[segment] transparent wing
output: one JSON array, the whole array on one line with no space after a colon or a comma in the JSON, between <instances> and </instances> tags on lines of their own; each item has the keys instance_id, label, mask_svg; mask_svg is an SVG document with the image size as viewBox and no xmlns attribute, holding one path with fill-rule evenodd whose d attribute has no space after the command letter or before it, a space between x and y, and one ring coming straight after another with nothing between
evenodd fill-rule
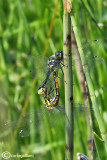
<instances>
[{"instance_id":1,"label":"transparent wing","mask_svg":"<svg viewBox=\"0 0 107 160\"><path fill-rule=\"evenodd\" d=\"M36 49L38 45L38 44L35 39L33 35L31 35L29 52L28 53L27 57L28 59L29 71L32 78L37 78L35 79L41 80L45 78L46 77L47 67L48 61L48 57L42 55L42 53L40 53L40 49L38 50L36 50Z\"/></svg>"},{"instance_id":2,"label":"transparent wing","mask_svg":"<svg viewBox=\"0 0 107 160\"><path fill-rule=\"evenodd\" d=\"M35 78L39 80L42 80L46 78L46 75L48 67L48 57L37 55L31 55L29 56L28 54L29 67L29 71L32 78Z\"/></svg>"},{"instance_id":3,"label":"transparent wing","mask_svg":"<svg viewBox=\"0 0 107 160\"><path fill-rule=\"evenodd\" d=\"M77 112L81 115L79 116L84 116L84 115L87 111L88 110L90 109L87 107L84 106L86 105L79 103L73 103L74 111L75 114ZM58 108L59 112L63 112L65 115L65 106L63 105L58 105L57 110ZM93 108L91 110L93 113Z\"/></svg>"},{"instance_id":4,"label":"transparent wing","mask_svg":"<svg viewBox=\"0 0 107 160\"><path fill-rule=\"evenodd\" d=\"M54 126L57 122L58 121L63 120L61 119L65 117L63 116L66 116L65 112L64 105L60 105L55 108L52 109L54 110L49 111L44 108L43 107L41 111L43 112L36 113L38 112L36 111L32 112L34 113L29 113L25 115L23 119L25 121L27 122L25 126L25 122L24 121L24 124L22 120L22 124L21 122L22 126L24 125L24 127L22 127L19 131L19 136L24 137L29 136L31 134L30 129L28 126L31 126L29 125L34 124L36 126L35 131L35 132L39 132L44 130L43 126L41 126L40 127L39 122L44 120L45 117L48 120L49 124L49 128L54 127ZM75 103L74 106L74 114L77 113L79 114L79 117L83 117L87 116L87 112L88 108L85 108L83 104L77 103ZM33 121L28 117L33 117L31 116L36 117L34 121Z\"/></svg>"},{"instance_id":5,"label":"transparent wing","mask_svg":"<svg viewBox=\"0 0 107 160\"><path fill-rule=\"evenodd\" d=\"M25 137L30 135L31 134L32 134L43 131L49 128L45 127L47 126L43 127L43 125L41 125L41 121L43 124L44 120L47 121L48 121L48 127L50 128L54 127L54 126L57 122L58 121L62 121L62 117L63 119L65 115L66 116L65 112L64 105L59 105L58 107L54 108L50 111L48 110L44 107L42 107L39 109L29 113L26 113L22 118L20 124L18 124L18 120L16 121L8 121L1 125L0 128L2 132L3 132L10 129L16 129L17 127L18 131L18 135L21 137ZM79 115L79 117L83 117L87 115L86 112L88 108L85 108L83 104L78 103L74 103L74 113L78 113ZM33 133L30 127L32 124L34 127Z\"/></svg>"},{"instance_id":6,"label":"transparent wing","mask_svg":"<svg viewBox=\"0 0 107 160\"><path fill-rule=\"evenodd\" d=\"M82 64L84 67L88 65L90 70L93 68L97 67L97 65L105 63L104 62L104 57L103 59L105 52L105 50L104 50L106 47L107 41L105 40L100 39L98 40L94 40L90 42L86 43L88 44L83 44L82 47L77 47L81 50L82 50L86 59L86 62L83 64ZM29 61L30 65L29 69L31 76L36 78L39 82L40 80L39 84L41 84L46 78L48 70L48 62L49 58L44 56L30 56L30 57L28 56ZM55 69L59 72L60 68L56 68L58 67L57 65ZM80 60L78 58L74 60L77 62ZM62 62L61 62L62 64L64 63ZM62 76L61 79L63 79ZM59 77L60 79L60 76Z\"/></svg>"},{"instance_id":7,"label":"transparent wing","mask_svg":"<svg viewBox=\"0 0 107 160\"><path fill-rule=\"evenodd\" d=\"M21 116L21 120L20 124L18 123L20 119L16 121L8 121L3 124L0 127L0 131L1 129L2 133L6 131L7 130L11 129L13 130L18 129L18 134L20 137L24 137L28 136L34 133L31 133L31 129L30 126L33 125L34 127L34 132L37 132L35 133L48 129L41 126L41 122L48 121L49 128L53 127L57 120L61 114L59 116L59 110L54 109L50 111L48 111L45 107L41 107L41 108L37 110L37 108L35 111L26 113L22 118Z\"/></svg>"},{"instance_id":8,"label":"transparent wing","mask_svg":"<svg viewBox=\"0 0 107 160\"><path fill-rule=\"evenodd\" d=\"M53 75L53 71L52 73L49 69L48 61L48 57L42 56L35 56L30 58L29 59L30 63L30 67L29 68L31 69L29 69L31 77L36 78L38 81L38 87L43 84L45 84L45 86L49 92L50 89L54 91L54 90L55 88L54 80ZM61 69L57 67L53 67L55 68L53 69L57 71L58 81L60 81L58 80L64 81L63 74L61 73ZM55 66L57 66L56 63L55 61ZM53 96L54 94L54 93L53 91ZM48 75L50 76L47 76Z\"/></svg>"},{"instance_id":9,"label":"transparent wing","mask_svg":"<svg viewBox=\"0 0 107 160\"><path fill-rule=\"evenodd\" d=\"M107 41L105 40L100 39L98 40L94 40L90 42L86 43L88 44L83 45L83 47L78 47L78 51L79 50L83 51L84 57L86 58L86 62L83 64L82 64L84 67L88 65L89 70L91 70L93 68L97 67L97 65L104 64L104 58L106 51L107 47L106 49ZM78 62L80 60L77 58L75 58L75 61ZM79 63L75 63L77 64Z\"/></svg>"}]
</instances>

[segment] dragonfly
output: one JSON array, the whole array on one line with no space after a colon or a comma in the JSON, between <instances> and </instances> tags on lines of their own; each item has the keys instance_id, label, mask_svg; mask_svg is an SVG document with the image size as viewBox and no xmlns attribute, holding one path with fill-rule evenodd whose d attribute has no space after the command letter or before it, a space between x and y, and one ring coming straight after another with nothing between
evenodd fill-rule
<instances>
[{"instance_id":1,"label":"dragonfly","mask_svg":"<svg viewBox=\"0 0 107 160\"><path fill-rule=\"evenodd\" d=\"M99 42L99 41L94 41L90 43L92 45L95 45L96 42ZM97 58L101 60L99 62L101 62L102 61L102 58L101 58L97 56L97 57L94 57L92 56L94 58L97 59ZM81 49L85 50L85 51L88 50L89 45L88 47L85 47ZM77 108L84 108L84 107L75 107L77 109ZM79 105L82 106L82 104L77 104ZM43 67L41 68L41 71L42 71ZM93 65L92 67L95 66ZM92 43L95 42L95 43ZM61 59L62 62L62 59ZM90 55L90 54L89 54ZM89 59L90 60L90 59ZM42 62L43 62L43 61ZM47 61L48 62L48 61ZM80 110L80 109L79 109ZM82 110L82 109L81 110ZM22 133L22 132L21 132Z\"/></svg>"}]
</instances>

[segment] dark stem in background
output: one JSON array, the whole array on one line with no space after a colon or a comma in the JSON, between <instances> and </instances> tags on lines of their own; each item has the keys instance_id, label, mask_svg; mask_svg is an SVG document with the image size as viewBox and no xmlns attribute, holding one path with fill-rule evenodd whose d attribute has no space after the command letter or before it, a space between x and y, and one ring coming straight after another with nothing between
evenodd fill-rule
<instances>
[{"instance_id":1,"label":"dark stem in background","mask_svg":"<svg viewBox=\"0 0 107 160\"><path fill-rule=\"evenodd\" d=\"M73 84L72 67L72 61L71 56L72 58L71 49L71 16L70 18L71 5L69 1L65 0L64 3L63 21L63 44L64 62L64 72L65 90L65 116L66 114L65 121L65 134L66 140L65 138L66 143L65 150L65 159L68 160L73 160L73 145L74 127L73 109Z\"/></svg>"},{"instance_id":2,"label":"dark stem in background","mask_svg":"<svg viewBox=\"0 0 107 160\"><path fill-rule=\"evenodd\" d=\"M71 28L71 33L72 37L71 35L72 44L73 54L74 52L74 57L76 68L78 78L80 86L80 87L83 97L85 107L87 122L87 126L88 130L87 128L88 135L88 139L87 141L91 140L89 141L93 144L92 132L90 119L89 114L88 104L87 97L87 93L85 85L86 78L85 77L82 66L81 61L78 50L74 34L72 27ZM92 151L92 150L93 146L91 146L92 148L87 148ZM92 157L91 159L93 159Z\"/></svg>"}]
</instances>

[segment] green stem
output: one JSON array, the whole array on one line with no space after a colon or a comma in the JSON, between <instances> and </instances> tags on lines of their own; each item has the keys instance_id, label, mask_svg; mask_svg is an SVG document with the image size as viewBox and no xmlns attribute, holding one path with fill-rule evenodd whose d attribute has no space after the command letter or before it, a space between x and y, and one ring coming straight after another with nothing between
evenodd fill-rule
<instances>
[{"instance_id":1,"label":"green stem","mask_svg":"<svg viewBox=\"0 0 107 160\"><path fill-rule=\"evenodd\" d=\"M67 0L64 1L64 6L63 23L63 45L64 61L64 72L65 88L65 116L66 114L65 123L65 132L66 140L65 155L65 159L68 160L73 160L73 128L74 124L73 115L73 86L72 69L71 52L71 20L70 13L67 13Z\"/></svg>"},{"instance_id":2,"label":"green stem","mask_svg":"<svg viewBox=\"0 0 107 160\"><path fill-rule=\"evenodd\" d=\"M100 107L97 100L95 93L94 87L92 82L89 70L88 65L84 65L87 64L86 59L84 55L85 55L83 52L81 45L81 42L79 38L76 25L75 20L73 16L71 16L72 21L73 29L75 36L79 52L81 59L81 60L83 67L87 82L90 94L90 96L92 103L96 118L101 132L102 137L105 143L105 148L107 152L107 133L104 121L101 113L100 112L99 107L100 109Z\"/></svg>"},{"instance_id":3,"label":"green stem","mask_svg":"<svg viewBox=\"0 0 107 160\"><path fill-rule=\"evenodd\" d=\"M96 124L96 118L95 120L94 116L95 118L94 113L92 110L92 105L90 97L89 90L87 85L87 81L86 84L86 88L88 95L88 102L90 113L91 122L92 130L94 131L93 134L94 142L92 138L93 143L92 148L93 146L93 160L94 160L97 156L99 160L106 159L106 153L104 143L97 138L98 137L94 135L97 134L94 132L98 131ZM103 149L103 153L101 152Z\"/></svg>"}]
</instances>

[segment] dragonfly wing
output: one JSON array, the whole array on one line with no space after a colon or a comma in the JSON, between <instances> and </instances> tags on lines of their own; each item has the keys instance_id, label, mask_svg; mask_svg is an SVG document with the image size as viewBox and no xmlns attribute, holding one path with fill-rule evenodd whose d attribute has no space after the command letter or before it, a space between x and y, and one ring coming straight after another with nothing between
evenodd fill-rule
<instances>
[{"instance_id":1,"label":"dragonfly wing","mask_svg":"<svg viewBox=\"0 0 107 160\"><path fill-rule=\"evenodd\" d=\"M29 134L33 134L32 133L30 129L30 126L33 125L34 125L35 129L34 132L39 132L44 130L44 129L41 125L41 121L43 125L44 119L47 120L49 125L48 125L50 128L54 126L57 122L57 120L58 120L62 119L62 115L64 119L64 114L66 117L65 108L64 110L64 105L58 105L58 107L53 107L53 109L49 111L50 110L48 110L44 107L42 107L31 112L26 113L21 119L20 125L19 123L18 125L18 120L16 121L7 122L2 125L1 127L0 125L1 130L4 131L10 129L14 129L18 128L18 133L20 137L25 137L31 135ZM78 103L74 103L74 113L77 113L78 112L80 117L85 115L86 108L85 108L83 104Z\"/></svg>"},{"instance_id":2,"label":"dragonfly wing","mask_svg":"<svg viewBox=\"0 0 107 160\"><path fill-rule=\"evenodd\" d=\"M48 57L37 55L32 55L28 56L29 67L29 71L32 78L35 78L39 80L44 80L46 76L48 64Z\"/></svg>"},{"instance_id":3,"label":"dragonfly wing","mask_svg":"<svg viewBox=\"0 0 107 160\"><path fill-rule=\"evenodd\" d=\"M27 126L26 124L25 127L21 128L20 126L19 135L19 136L24 137L29 136L31 133L32 135L32 133L29 127L31 125L29 124L34 124L35 128L34 132L37 132L44 131L44 127L40 125L41 123L39 122L44 122L44 118L46 121L46 119L48 120L49 128L53 127L57 122L57 120L59 120L63 118L61 117L65 118L63 117L66 116L64 105L58 105L57 107L53 107L53 109L51 110L47 110L45 107L41 108L39 112L37 110L32 113L28 113L24 116L24 120L27 120L28 124L27 122ZM87 108L85 108L83 104L78 103L74 103L74 113L78 113L80 117L85 117L83 116L87 115L86 112ZM30 120L29 116L30 117L33 116L35 115L34 121ZM22 123L23 125L23 122ZM46 130L46 127L45 128Z\"/></svg>"},{"instance_id":4,"label":"dragonfly wing","mask_svg":"<svg viewBox=\"0 0 107 160\"><path fill-rule=\"evenodd\" d=\"M89 68L90 69L91 69L95 67L100 64L103 64L104 62L104 57L103 59L104 51L104 46L106 46L107 42L107 41L104 41L101 39L97 40L95 40L91 41L84 45L82 46L84 47L78 47L79 50L82 50L86 59L86 60L85 64L82 64L83 66L87 66L88 64ZM75 61L79 61L79 59L75 59Z\"/></svg>"},{"instance_id":5,"label":"dragonfly wing","mask_svg":"<svg viewBox=\"0 0 107 160\"><path fill-rule=\"evenodd\" d=\"M54 110L54 109L50 111L45 108L46 107L42 107L40 108L35 110L31 112L26 113L23 117L21 117L20 125L18 122L20 120L7 122L0 126L1 130L2 128L2 132L3 132L9 129L18 129L18 135L21 137L25 137L30 135L31 134L32 134L43 131L47 129L49 129L45 127L44 129L45 124L44 121L48 123L50 128L54 126L56 124L57 120L59 117L59 112L58 110ZM34 127L33 133L32 130L30 128L31 125L33 125Z\"/></svg>"},{"instance_id":6,"label":"dragonfly wing","mask_svg":"<svg viewBox=\"0 0 107 160\"><path fill-rule=\"evenodd\" d=\"M45 108L42 108L42 111L37 114L34 121L32 122L35 128L35 130L33 130L33 133L28 126L25 127L19 131L19 136L21 137L25 137L31 135L29 134L39 133L37 132L42 132L52 127L56 124L58 117L59 114L58 111L54 110L54 109L50 111ZM48 125L48 127L42 122L47 121Z\"/></svg>"},{"instance_id":7,"label":"dragonfly wing","mask_svg":"<svg viewBox=\"0 0 107 160\"><path fill-rule=\"evenodd\" d=\"M89 108L87 107L84 106L86 105L79 103L73 103L74 110L73 108L74 113L78 113L81 115L79 116L84 116L84 114L85 114L88 109L89 111ZM64 115L65 113L65 107L62 103L62 105L58 105L56 109L57 109L60 114L61 111ZM93 112L93 109L90 110Z\"/></svg>"}]
</instances>

